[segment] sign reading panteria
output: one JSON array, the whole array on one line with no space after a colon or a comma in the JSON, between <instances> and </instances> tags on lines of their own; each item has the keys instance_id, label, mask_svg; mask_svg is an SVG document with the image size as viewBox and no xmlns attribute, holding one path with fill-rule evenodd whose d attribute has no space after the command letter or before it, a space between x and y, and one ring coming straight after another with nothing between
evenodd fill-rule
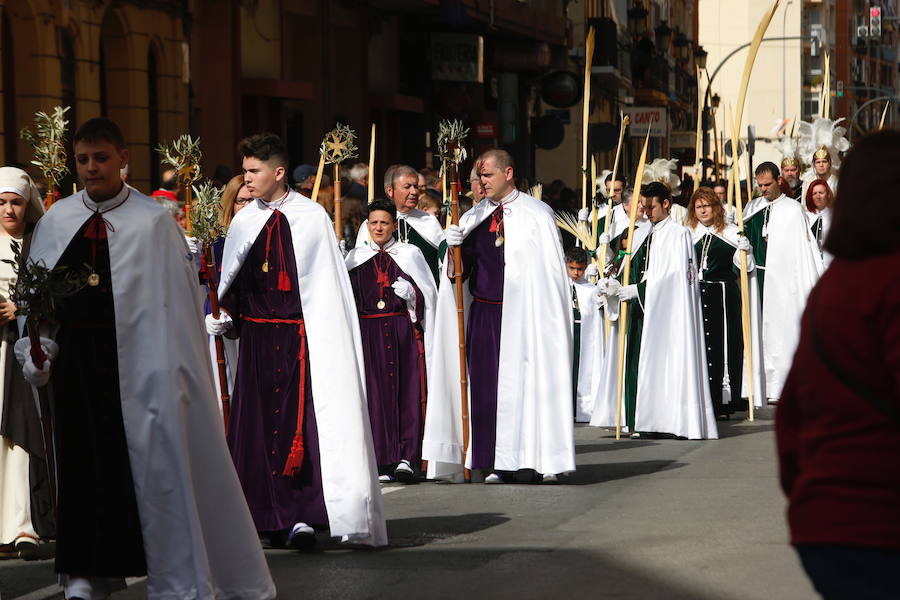
<instances>
[{"instance_id":1,"label":"sign reading panteria","mask_svg":"<svg viewBox=\"0 0 900 600\"><path fill-rule=\"evenodd\" d=\"M668 133L667 109L664 107L641 107L633 106L631 107L624 107L624 114L630 118L630 126L628 129L630 133L630 137L637 138L642 138L646 136L648 125L650 128L650 137L666 137Z\"/></svg>"},{"instance_id":2,"label":"sign reading panteria","mask_svg":"<svg viewBox=\"0 0 900 600\"><path fill-rule=\"evenodd\" d=\"M431 38L432 66L432 76L433 80L483 83L483 37L478 35L464 34L432 33Z\"/></svg>"}]
</instances>

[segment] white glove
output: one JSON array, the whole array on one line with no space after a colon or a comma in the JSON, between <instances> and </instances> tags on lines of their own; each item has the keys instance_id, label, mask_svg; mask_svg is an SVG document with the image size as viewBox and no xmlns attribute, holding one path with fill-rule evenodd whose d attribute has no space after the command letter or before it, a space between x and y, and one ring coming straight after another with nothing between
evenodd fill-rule
<instances>
[{"instance_id":1,"label":"white glove","mask_svg":"<svg viewBox=\"0 0 900 600\"><path fill-rule=\"evenodd\" d=\"M341 254L343 258L346 258L349 251L346 247L346 240L342 239L339 242L339 249Z\"/></svg>"},{"instance_id":2,"label":"white glove","mask_svg":"<svg viewBox=\"0 0 900 600\"><path fill-rule=\"evenodd\" d=\"M740 236L738 242L737 249L733 257L733 263L738 269L740 266L740 261L741 251L743 250L747 251L746 258L747 269L748 273L754 270L756 266L753 252L753 248L748 239L744 236Z\"/></svg>"},{"instance_id":3,"label":"white glove","mask_svg":"<svg viewBox=\"0 0 900 600\"><path fill-rule=\"evenodd\" d=\"M211 314L206 315L205 320L205 324L208 335L217 336L221 336L223 335L233 328L233 320L227 312L221 311L219 319L215 319Z\"/></svg>"},{"instance_id":4,"label":"white glove","mask_svg":"<svg viewBox=\"0 0 900 600\"><path fill-rule=\"evenodd\" d=\"M752 254L753 248L749 241L749 239L745 236L740 236L738 240L737 249L745 251L749 254Z\"/></svg>"},{"instance_id":5,"label":"white glove","mask_svg":"<svg viewBox=\"0 0 900 600\"><path fill-rule=\"evenodd\" d=\"M185 239L187 243L190 253L195 257L200 255L202 251L202 245L198 239L189 235L185 235Z\"/></svg>"},{"instance_id":6,"label":"white glove","mask_svg":"<svg viewBox=\"0 0 900 600\"><path fill-rule=\"evenodd\" d=\"M613 278L610 278L606 280L607 282L605 295L609 297L618 297L618 294L622 287L619 281Z\"/></svg>"},{"instance_id":7,"label":"white glove","mask_svg":"<svg viewBox=\"0 0 900 600\"><path fill-rule=\"evenodd\" d=\"M414 287L406 280L401 277L399 277L391 286L395 294L401 299L408 303L415 301L416 295Z\"/></svg>"},{"instance_id":8,"label":"white glove","mask_svg":"<svg viewBox=\"0 0 900 600\"><path fill-rule=\"evenodd\" d=\"M445 238L448 246L452 247L461 246L464 238L462 228L457 225L452 225L445 231Z\"/></svg>"},{"instance_id":9,"label":"white glove","mask_svg":"<svg viewBox=\"0 0 900 600\"><path fill-rule=\"evenodd\" d=\"M599 270L597 266L592 262L586 266L584 277L589 280L593 277L599 277Z\"/></svg>"},{"instance_id":10,"label":"white glove","mask_svg":"<svg viewBox=\"0 0 900 600\"><path fill-rule=\"evenodd\" d=\"M621 286L617 293L619 300L624 302L632 300L638 297L638 292L637 285L632 284L627 286Z\"/></svg>"},{"instance_id":11,"label":"white glove","mask_svg":"<svg viewBox=\"0 0 900 600\"><path fill-rule=\"evenodd\" d=\"M27 336L17 340L14 346L14 354L20 365L24 366L26 359L30 356L32 345L30 338ZM49 359L52 360L58 356L58 345L52 339L44 337L40 337L40 344L42 349Z\"/></svg>"},{"instance_id":12,"label":"white glove","mask_svg":"<svg viewBox=\"0 0 900 600\"><path fill-rule=\"evenodd\" d=\"M608 246L610 242L610 237L609 233L605 232L602 232L598 237L598 248L602 245L606 245Z\"/></svg>"},{"instance_id":13,"label":"white glove","mask_svg":"<svg viewBox=\"0 0 900 600\"><path fill-rule=\"evenodd\" d=\"M582 222L587 222L590 218L591 210L588 206L583 208L578 211L578 220Z\"/></svg>"},{"instance_id":14,"label":"white glove","mask_svg":"<svg viewBox=\"0 0 900 600\"><path fill-rule=\"evenodd\" d=\"M606 296L608 287L609 280L604 278L598 280L595 286L595 296L600 297Z\"/></svg>"},{"instance_id":15,"label":"white glove","mask_svg":"<svg viewBox=\"0 0 900 600\"><path fill-rule=\"evenodd\" d=\"M42 369L38 369L34 364L30 355L26 357L23 367L23 376L28 383L35 387L43 387L47 385L50 376L51 360L48 359L44 361Z\"/></svg>"}]
</instances>

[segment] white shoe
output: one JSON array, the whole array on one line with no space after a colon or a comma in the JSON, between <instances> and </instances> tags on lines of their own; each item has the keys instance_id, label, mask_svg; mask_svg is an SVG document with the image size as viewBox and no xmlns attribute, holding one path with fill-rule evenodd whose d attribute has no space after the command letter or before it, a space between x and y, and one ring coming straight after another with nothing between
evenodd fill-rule
<instances>
[{"instance_id":1,"label":"white shoe","mask_svg":"<svg viewBox=\"0 0 900 600\"><path fill-rule=\"evenodd\" d=\"M297 550L303 550L308 549L314 546L316 542L315 533L314 529L306 523L298 522L292 528L287 540L288 547Z\"/></svg>"},{"instance_id":2,"label":"white shoe","mask_svg":"<svg viewBox=\"0 0 900 600\"><path fill-rule=\"evenodd\" d=\"M553 474L544 474L542 480L542 484L558 484L559 482L557 475Z\"/></svg>"},{"instance_id":3,"label":"white shoe","mask_svg":"<svg viewBox=\"0 0 900 600\"><path fill-rule=\"evenodd\" d=\"M631 440L632 439L640 439L641 436L639 432L635 432L630 435Z\"/></svg>"},{"instance_id":4,"label":"white shoe","mask_svg":"<svg viewBox=\"0 0 900 600\"><path fill-rule=\"evenodd\" d=\"M380 483L390 483L394 481L394 479L391 475L385 474L381 474L383 475L379 475L378 479Z\"/></svg>"},{"instance_id":5,"label":"white shoe","mask_svg":"<svg viewBox=\"0 0 900 600\"><path fill-rule=\"evenodd\" d=\"M486 477L485 476L484 483L487 484L501 484L505 483L503 479L498 473L492 473Z\"/></svg>"},{"instance_id":6,"label":"white shoe","mask_svg":"<svg viewBox=\"0 0 900 600\"><path fill-rule=\"evenodd\" d=\"M406 484L412 482L414 477L414 472L408 460L402 460L395 469L394 473L394 477L398 482Z\"/></svg>"}]
</instances>

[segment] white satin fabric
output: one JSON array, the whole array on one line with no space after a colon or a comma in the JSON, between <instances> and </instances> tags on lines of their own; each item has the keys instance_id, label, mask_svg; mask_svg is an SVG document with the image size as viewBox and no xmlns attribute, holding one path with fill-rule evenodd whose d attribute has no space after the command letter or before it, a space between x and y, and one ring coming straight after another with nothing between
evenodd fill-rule
<instances>
[{"instance_id":1,"label":"white satin fabric","mask_svg":"<svg viewBox=\"0 0 900 600\"><path fill-rule=\"evenodd\" d=\"M717 439L718 435L710 397L699 286L694 248L689 230L668 218L652 226L649 263L643 279L646 283L643 329L638 369L635 426L637 431L669 433L690 439Z\"/></svg>"},{"instance_id":2,"label":"white satin fabric","mask_svg":"<svg viewBox=\"0 0 900 600\"><path fill-rule=\"evenodd\" d=\"M378 546L387 544L387 537L368 414L358 316L346 268L340 253L331 221L323 208L292 190L279 208L289 224L296 262L300 296L307 336L312 391L319 438L321 476L331 535L363 544ZM235 215L225 242L219 297L223 297L234 280L254 242L273 212L258 198Z\"/></svg>"},{"instance_id":3,"label":"white satin fabric","mask_svg":"<svg viewBox=\"0 0 900 600\"><path fill-rule=\"evenodd\" d=\"M800 323L807 297L823 270L821 258L817 245L810 232L803 208L794 200L783 195L771 203L767 231L768 235L761 315L761 343L766 380L765 390L768 398L778 399L791 366L799 337ZM744 221L765 207L767 201L761 197L752 201L745 209Z\"/></svg>"},{"instance_id":4,"label":"white satin fabric","mask_svg":"<svg viewBox=\"0 0 900 600\"><path fill-rule=\"evenodd\" d=\"M513 471L530 467L540 473L561 473L575 470L571 370L573 353L571 296L560 239L552 210L544 203L522 192L513 192L503 200L509 202L504 212L505 262L498 385L495 469ZM464 464L470 465L471 455L463 456L457 314L455 287L450 281L443 281L439 288L438 309L433 356L435 367L428 374L429 393L422 458L429 461L428 473L430 477L452 478L461 474ZM497 205L485 199L461 217L460 224L465 236L491 215ZM467 313L472 300L466 283L464 304Z\"/></svg>"},{"instance_id":5,"label":"white satin fabric","mask_svg":"<svg viewBox=\"0 0 900 600\"><path fill-rule=\"evenodd\" d=\"M103 214L111 226L107 231L115 311L119 378L124 426L148 566L148 597L158 599L209 599L272 598L276 593L225 440L220 413L217 409L203 317L202 294L192 259L182 233L164 206L126 185L108 206L129 195L123 205ZM29 261L53 267L80 228L97 207L82 191L55 203L34 229Z\"/></svg>"},{"instance_id":6,"label":"white satin fabric","mask_svg":"<svg viewBox=\"0 0 900 600\"><path fill-rule=\"evenodd\" d=\"M595 402L595 391L598 386L597 381L601 374L604 350L604 320L600 300L596 294L596 287L584 279L572 282L573 289L577 295L581 319L578 375L575 394L575 422L590 422Z\"/></svg>"}]
</instances>

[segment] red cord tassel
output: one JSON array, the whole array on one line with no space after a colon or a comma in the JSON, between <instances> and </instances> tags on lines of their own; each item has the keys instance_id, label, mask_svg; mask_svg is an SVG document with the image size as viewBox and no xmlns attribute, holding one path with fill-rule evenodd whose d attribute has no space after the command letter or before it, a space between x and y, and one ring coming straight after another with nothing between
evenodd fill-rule
<instances>
[{"instance_id":1,"label":"red cord tassel","mask_svg":"<svg viewBox=\"0 0 900 600\"><path fill-rule=\"evenodd\" d=\"M291 450L284 466L283 475L291 477L294 476L300 472L303 461L305 451L304 450L303 441L301 432L297 432L293 440Z\"/></svg>"},{"instance_id":2,"label":"red cord tassel","mask_svg":"<svg viewBox=\"0 0 900 600\"><path fill-rule=\"evenodd\" d=\"M277 285L279 291L291 291L291 284L290 279L287 272L281 269L278 274L278 287Z\"/></svg>"}]
</instances>

